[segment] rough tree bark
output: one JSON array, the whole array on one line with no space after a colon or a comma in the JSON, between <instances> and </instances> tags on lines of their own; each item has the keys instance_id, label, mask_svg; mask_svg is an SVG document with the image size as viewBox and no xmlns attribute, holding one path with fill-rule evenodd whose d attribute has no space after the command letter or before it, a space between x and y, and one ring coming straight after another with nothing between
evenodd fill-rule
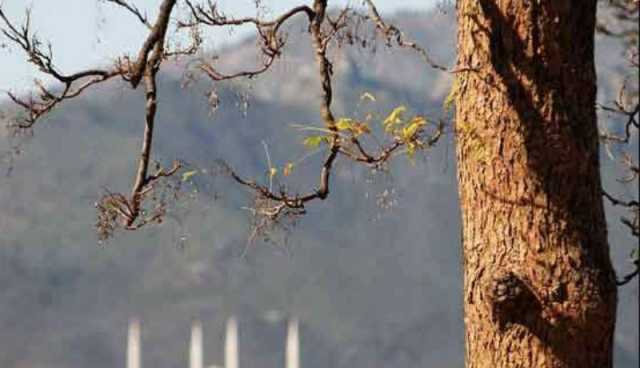
<instances>
[{"instance_id":1,"label":"rough tree bark","mask_svg":"<svg viewBox=\"0 0 640 368\"><path fill-rule=\"evenodd\" d=\"M598 136L595 108L596 80L594 61L594 32L597 0L458 0L458 65L468 67L473 71L459 73L455 85L458 174L463 225L465 334L468 368L537 367L612 368L612 348L617 296L614 272L610 261L601 191Z\"/></svg>"}]
</instances>

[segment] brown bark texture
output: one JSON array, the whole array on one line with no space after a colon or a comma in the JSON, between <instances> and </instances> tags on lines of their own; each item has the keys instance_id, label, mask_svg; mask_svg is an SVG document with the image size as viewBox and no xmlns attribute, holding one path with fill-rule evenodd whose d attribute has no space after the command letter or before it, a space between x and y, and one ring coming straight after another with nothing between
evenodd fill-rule
<instances>
[{"instance_id":1,"label":"brown bark texture","mask_svg":"<svg viewBox=\"0 0 640 368\"><path fill-rule=\"evenodd\" d=\"M614 272L610 260L601 189L598 135L595 107L596 79L594 60L594 34L597 0L458 0L458 67L469 71L459 72L453 90L456 100L456 126L458 174L463 227L466 368L546 367L561 368L612 368L612 349L617 297Z\"/></svg>"}]
</instances>

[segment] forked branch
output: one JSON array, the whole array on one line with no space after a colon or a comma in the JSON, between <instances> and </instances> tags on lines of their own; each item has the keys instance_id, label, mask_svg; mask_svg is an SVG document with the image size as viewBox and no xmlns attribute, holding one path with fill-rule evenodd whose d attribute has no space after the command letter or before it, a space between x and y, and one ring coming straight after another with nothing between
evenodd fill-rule
<instances>
[{"instance_id":1,"label":"forked branch","mask_svg":"<svg viewBox=\"0 0 640 368\"><path fill-rule=\"evenodd\" d=\"M328 56L328 49L337 36L339 30L346 26L348 9L343 10L334 20L326 15L327 0L315 0L311 12L304 10L310 15L309 30L311 34L311 44L315 57L317 70L320 81L320 99L319 114L324 127L319 129L327 134L319 139L327 145L326 154L320 169L318 186L305 193L288 193L284 187L274 192L271 187L243 178L227 165L223 166L231 178L254 191L260 200L256 201L261 207L252 209L253 215L265 217L268 221L258 221L259 224L276 223L279 217L284 215L293 216L304 214L306 204L312 201L326 199L330 192L332 170L339 155L372 167L378 167L389 161L395 153L405 150L414 151L431 147L442 136L444 129L444 122L438 123L434 132L430 136L426 131L427 120L417 117L404 127L394 130L393 125L398 123L402 110L398 109L397 116L393 115L390 119L388 130L394 132L394 139L390 144L375 152L368 151L360 138L361 134L369 131L365 123L343 118L336 119L332 110L333 92L332 78L333 74L333 65ZM224 18L216 23L229 22L233 24L244 22L254 23L258 21L252 18L228 21Z\"/></svg>"},{"instance_id":2,"label":"forked branch","mask_svg":"<svg viewBox=\"0 0 640 368\"><path fill-rule=\"evenodd\" d=\"M52 110L61 102L79 96L90 87L97 84L118 76L130 82L132 88L136 88L143 78L146 99L145 110L145 125L141 151L138 161L138 166L131 193L128 197L120 194L108 193L97 205L99 212L98 228L101 238L109 237L118 224L124 228L132 230L158 220L164 212L163 206L158 206L148 215L143 213L143 201L152 191L157 180L175 174L182 166L176 162L170 170L159 169L155 174L148 174L157 108L157 97L156 76L162 63L167 57L165 50L166 35L172 13L176 4L176 0L163 0L155 23L151 26L139 9L125 1L117 0L104 0L108 2L124 8L149 28L149 33L133 63L126 57L118 60L111 69L90 69L71 74L65 74L59 71L55 65L51 45L44 46L31 29L31 16L28 10L23 25L17 26L11 22L0 6L1 32L11 41L26 53L28 61L37 67L39 71L51 77L63 85L61 92L57 92L36 80L37 97L22 98L9 91L8 95L11 100L26 111L26 117L16 121L13 128L24 129L31 128L40 118Z\"/></svg>"}]
</instances>

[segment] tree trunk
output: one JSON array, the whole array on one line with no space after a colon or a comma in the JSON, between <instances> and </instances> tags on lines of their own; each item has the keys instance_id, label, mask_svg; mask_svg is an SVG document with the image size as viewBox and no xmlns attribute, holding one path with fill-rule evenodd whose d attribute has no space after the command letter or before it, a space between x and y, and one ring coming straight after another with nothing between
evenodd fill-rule
<instances>
[{"instance_id":1,"label":"tree trunk","mask_svg":"<svg viewBox=\"0 0 640 368\"><path fill-rule=\"evenodd\" d=\"M458 0L458 68L469 68L459 72L455 85L458 174L463 227L464 280L467 368L537 367L612 368L612 350L617 296L615 277L610 260L600 183L598 134L595 110L596 80L594 61L594 32L597 0Z\"/></svg>"}]
</instances>

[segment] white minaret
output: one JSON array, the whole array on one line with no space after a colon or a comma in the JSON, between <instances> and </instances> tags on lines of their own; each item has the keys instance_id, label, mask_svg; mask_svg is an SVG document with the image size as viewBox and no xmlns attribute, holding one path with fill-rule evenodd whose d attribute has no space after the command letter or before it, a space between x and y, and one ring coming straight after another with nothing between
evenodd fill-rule
<instances>
[{"instance_id":1,"label":"white minaret","mask_svg":"<svg viewBox=\"0 0 640 368\"><path fill-rule=\"evenodd\" d=\"M141 368L141 359L140 326L140 321L136 318L132 318L129 322L128 332L127 349L127 368Z\"/></svg>"},{"instance_id":2,"label":"white minaret","mask_svg":"<svg viewBox=\"0 0 640 368\"><path fill-rule=\"evenodd\" d=\"M300 368L300 358L299 331L299 324L298 319L294 317L288 321L286 344L286 368Z\"/></svg>"},{"instance_id":3,"label":"white minaret","mask_svg":"<svg viewBox=\"0 0 640 368\"><path fill-rule=\"evenodd\" d=\"M203 338L202 325L200 321L193 321L191 329L190 347L189 360L189 368L203 368Z\"/></svg>"},{"instance_id":4,"label":"white minaret","mask_svg":"<svg viewBox=\"0 0 640 368\"><path fill-rule=\"evenodd\" d=\"M238 336L238 329L237 322L234 316L227 320L226 328L225 349L225 361L224 368L239 368Z\"/></svg>"}]
</instances>

